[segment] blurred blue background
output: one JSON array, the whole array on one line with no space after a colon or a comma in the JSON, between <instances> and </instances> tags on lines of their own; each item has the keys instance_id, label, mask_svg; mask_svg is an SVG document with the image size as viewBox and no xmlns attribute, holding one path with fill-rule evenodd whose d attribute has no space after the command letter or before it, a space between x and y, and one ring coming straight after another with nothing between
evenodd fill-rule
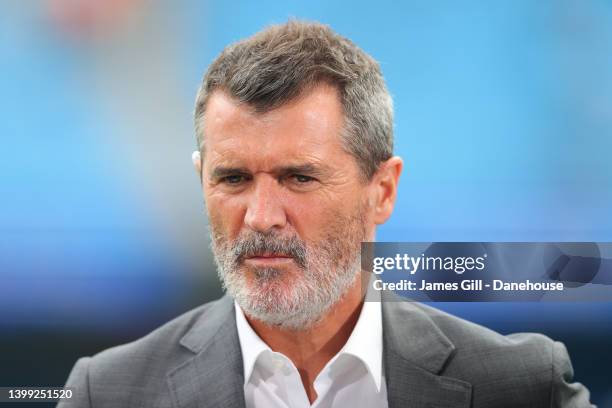
<instances>
[{"instance_id":1,"label":"blurred blue background","mask_svg":"<svg viewBox=\"0 0 612 408\"><path fill-rule=\"evenodd\" d=\"M395 215L378 233L379 241L612 241L612 1L408 1L404 2L248 1L41 0L37 1L5 0L0 3L0 137L0 385L62 385L76 358L141 336L163 322L221 294L209 248L208 233L199 184L189 158L195 145L192 123L193 100L204 70L225 45L290 17L322 21L353 40L380 62L396 106L396 151L406 162ZM589 385L599 406L612 406L612 358L608 350L612 337L612 305L608 303L556 304L441 304L437 306L503 332L537 330L567 343L578 380Z\"/></svg>"}]
</instances>

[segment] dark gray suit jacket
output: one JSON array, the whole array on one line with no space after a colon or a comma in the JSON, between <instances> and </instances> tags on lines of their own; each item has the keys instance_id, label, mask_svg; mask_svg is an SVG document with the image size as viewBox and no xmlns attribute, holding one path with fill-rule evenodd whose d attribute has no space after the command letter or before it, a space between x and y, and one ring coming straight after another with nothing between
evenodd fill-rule
<instances>
[{"instance_id":1,"label":"dark gray suit jacket","mask_svg":"<svg viewBox=\"0 0 612 408\"><path fill-rule=\"evenodd\" d=\"M571 383L573 372L565 347L560 343L538 334L518 334L504 336L482 327L418 303L402 302L383 302L384 367L390 408L497 407L591 407L588 390L579 383ZM59 403L60 408L76 407L111 408L127 407L162 408L244 407L242 359L235 320L233 299L226 297L199 307L175 319L135 342L109 349L94 356L79 359L70 375L66 386L74 388L75 399L70 403Z\"/></svg>"}]
</instances>

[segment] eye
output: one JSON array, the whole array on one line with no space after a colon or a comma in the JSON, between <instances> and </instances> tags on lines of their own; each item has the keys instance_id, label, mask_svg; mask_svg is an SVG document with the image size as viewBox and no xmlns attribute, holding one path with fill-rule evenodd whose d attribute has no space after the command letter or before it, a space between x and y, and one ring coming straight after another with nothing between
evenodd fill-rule
<instances>
[{"instance_id":1,"label":"eye","mask_svg":"<svg viewBox=\"0 0 612 408\"><path fill-rule=\"evenodd\" d=\"M300 184L305 184L311 182L316 180L312 177L299 174L295 174L290 177L295 181Z\"/></svg>"},{"instance_id":2,"label":"eye","mask_svg":"<svg viewBox=\"0 0 612 408\"><path fill-rule=\"evenodd\" d=\"M230 175L222 178L220 182L231 185L237 185L245 181L245 177L242 175Z\"/></svg>"}]
</instances>

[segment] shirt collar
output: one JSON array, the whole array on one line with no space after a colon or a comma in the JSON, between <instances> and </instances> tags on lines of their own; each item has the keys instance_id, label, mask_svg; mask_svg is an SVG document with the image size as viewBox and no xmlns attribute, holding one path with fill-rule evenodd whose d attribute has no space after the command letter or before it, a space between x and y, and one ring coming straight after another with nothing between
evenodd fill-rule
<instances>
[{"instance_id":1,"label":"shirt collar","mask_svg":"<svg viewBox=\"0 0 612 408\"><path fill-rule=\"evenodd\" d=\"M359 359L365 365L373 379L378 391L380 391L382 376L383 343L382 332L382 314L380 298L364 302L357 322L348 340L332 361L342 354L349 354ZM236 322L243 359L244 381L247 384L253 372L256 363L260 355L267 351L274 353L267 344L257 335L248 322L240 306L235 301Z\"/></svg>"},{"instance_id":2,"label":"shirt collar","mask_svg":"<svg viewBox=\"0 0 612 408\"><path fill-rule=\"evenodd\" d=\"M235 300L234 302L237 328L243 361L244 379L244 384L247 384L253 371L256 362L260 355L266 351L271 351L270 347L257 335L248 322L242 310Z\"/></svg>"},{"instance_id":3,"label":"shirt collar","mask_svg":"<svg viewBox=\"0 0 612 408\"><path fill-rule=\"evenodd\" d=\"M378 391L380 391L382 376L383 343L382 330L382 313L380 300L374 301L365 301L362 307L359 318L349 338L342 349L338 354L340 355L344 353L352 355L360 359L367 368L375 383Z\"/></svg>"}]
</instances>

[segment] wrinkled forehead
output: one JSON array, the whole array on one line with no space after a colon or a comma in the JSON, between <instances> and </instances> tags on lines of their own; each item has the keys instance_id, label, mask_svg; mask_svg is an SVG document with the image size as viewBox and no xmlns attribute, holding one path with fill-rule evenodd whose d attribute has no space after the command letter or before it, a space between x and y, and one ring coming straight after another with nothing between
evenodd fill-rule
<instances>
[{"instance_id":1,"label":"wrinkled forehead","mask_svg":"<svg viewBox=\"0 0 612 408\"><path fill-rule=\"evenodd\" d=\"M343 112L337 90L331 86L321 85L309 92L275 109L265 112L259 112L247 105L237 101L223 91L217 90L209 98L204 117L205 148L203 153L205 163L212 165L222 162L240 161L243 165L247 162L255 162L259 165L276 164L280 161L297 161L304 160L325 161L342 160L345 156L341 136L343 128Z\"/></svg>"}]
</instances>

